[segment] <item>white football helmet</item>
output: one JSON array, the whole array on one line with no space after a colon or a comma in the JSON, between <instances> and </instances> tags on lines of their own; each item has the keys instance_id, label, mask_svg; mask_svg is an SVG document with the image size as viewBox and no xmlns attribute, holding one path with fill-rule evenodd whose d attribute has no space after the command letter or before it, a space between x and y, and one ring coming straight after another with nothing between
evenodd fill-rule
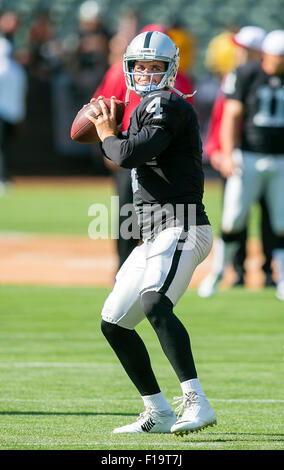
<instances>
[{"instance_id":1,"label":"white football helmet","mask_svg":"<svg viewBox=\"0 0 284 470\"><path fill-rule=\"evenodd\" d=\"M179 63L179 49L167 35L157 31L147 31L136 36L129 45L123 57L123 65L127 88L129 94L129 90L135 91L138 95L143 96L152 91L158 89L169 88L173 89ZM147 75L151 77L150 83L146 85L137 85L134 80L134 75L133 71L136 60L147 61L151 61L156 60L166 62L166 71L157 73L147 73ZM153 84L153 75L163 76L159 84ZM139 75L137 72L135 75Z\"/></svg>"}]
</instances>

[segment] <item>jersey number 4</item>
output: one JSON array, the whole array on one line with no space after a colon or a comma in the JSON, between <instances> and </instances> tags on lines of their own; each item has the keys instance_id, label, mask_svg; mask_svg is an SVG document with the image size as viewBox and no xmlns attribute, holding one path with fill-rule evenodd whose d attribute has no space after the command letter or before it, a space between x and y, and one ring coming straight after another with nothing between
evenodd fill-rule
<instances>
[{"instance_id":1,"label":"jersey number 4","mask_svg":"<svg viewBox=\"0 0 284 470\"><path fill-rule=\"evenodd\" d=\"M161 119L162 117L163 108L161 106L161 97L157 96L159 97L156 97L147 105L146 110L148 113L153 114L153 119Z\"/></svg>"}]
</instances>

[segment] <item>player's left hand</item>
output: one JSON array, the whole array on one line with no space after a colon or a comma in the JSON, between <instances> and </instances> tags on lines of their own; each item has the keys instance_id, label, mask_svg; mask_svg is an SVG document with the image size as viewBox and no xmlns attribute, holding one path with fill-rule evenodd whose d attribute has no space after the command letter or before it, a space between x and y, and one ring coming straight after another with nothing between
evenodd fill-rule
<instances>
[{"instance_id":1,"label":"player's left hand","mask_svg":"<svg viewBox=\"0 0 284 470\"><path fill-rule=\"evenodd\" d=\"M115 98L113 95L111 98L111 107L109 111L103 100L97 100L101 106L102 112L96 119L95 126L96 124L97 133L101 141L110 136L115 136L121 131L122 125L117 126L116 117L116 107Z\"/></svg>"}]
</instances>

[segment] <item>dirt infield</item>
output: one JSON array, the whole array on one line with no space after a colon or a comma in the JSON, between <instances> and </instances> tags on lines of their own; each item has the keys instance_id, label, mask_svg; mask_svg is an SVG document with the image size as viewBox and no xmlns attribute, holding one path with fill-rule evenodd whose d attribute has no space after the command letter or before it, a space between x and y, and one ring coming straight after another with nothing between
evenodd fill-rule
<instances>
[{"instance_id":1,"label":"dirt infield","mask_svg":"<svg viewBox=\"0 0 284 470\"><path fill-rule=\"evenodd\" d=\"M16 234L0 234L0 284L60 285L69 286L99 286L112 287L117 263L115 242L111 240L92 240L86 237L44 236L14 233ZM246 263L247 272L246 283L249 288L258 288L262 286L263 278L261 270L262 258L260 246L258 240L248 240L248 257ZM212 260L212 251L208 258L197 268L190 285L191 288L195 288L203 277L208 273ZM228 269L223 283L223 287L230 285L234 279L233 269Z\"/></svg>"}]
</instances>

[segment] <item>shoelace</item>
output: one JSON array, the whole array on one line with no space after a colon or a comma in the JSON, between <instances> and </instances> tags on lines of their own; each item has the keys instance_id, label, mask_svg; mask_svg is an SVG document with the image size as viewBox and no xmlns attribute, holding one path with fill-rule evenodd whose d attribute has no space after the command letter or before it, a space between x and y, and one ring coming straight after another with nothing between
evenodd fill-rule
<instances>
[{"instance_id":1,"label":"shoelace","mask_svg":"<svg viewBox=\"0 0 284 470\"><path fill-rule=\"evenodd\" d=\"M154 409L150 407L149 406L146 410L139 414L137 421L142 420L148 420L150 419L156 421L154 422L159 422L161 418L163 418L164 415L163 412L155 412L155 416L153 415ZM165 415L167 415L166 413Z\"/></svg>"},{"instance_id":2,"label":"shoelace","mask_svg":"<svg viewBox=\"0 0 284 470\"><path fill-rule=\"evenodd\" d=\"M153 411L151 407L147 408L146 410L139 414L138 419L137 417L137 421L141 420L142 419L146 419L153 418L152 414L152 410Z\"/></svg>"},{"instance_id":3,"label":"shoelace","mask_svg":"<svg viewBox=\"0 0 284 470\"><path fill-rule=\"evenodd\" d=\"M180 397L174 397L173 405L174 404L180 403L180 404L175 410L178 414L177 419L178 419L183 410L187 407L198 404L198 395L194 392L190 392L185 395Z\"/></svg>"}]
</instances>

